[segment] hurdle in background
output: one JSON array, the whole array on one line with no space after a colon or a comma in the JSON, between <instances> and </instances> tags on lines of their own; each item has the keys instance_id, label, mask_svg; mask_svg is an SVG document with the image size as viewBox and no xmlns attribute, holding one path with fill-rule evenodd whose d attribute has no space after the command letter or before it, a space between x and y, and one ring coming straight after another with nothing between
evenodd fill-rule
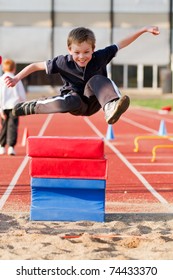
<instances>
[{"instance_id":1,"label":"hurdle in background","mask_svg":"<svg viewBox=\"0 0 173 280\"><path fill-rule=\"evenodd\" d=\"M27 153L30 158L30 165L29 170L31 178L31 199L30 218L31 220L60 221L68 221L89 220L103 222L105 218L105 195L107 172L107 161L104 157L104 143L102 139L93 137L88 138L84 137L29 137L27 145Z\"/></svg>"},{"instance_id":2,"label":"hurdle in background","mask_svg":"<svg viewBox=\"0 0 173 280\"><path fill-rule=\"evenodd\" d=\"M139 152L139 140L154 140L159 139L161 140L166 139L171 140L173 139L173 135L167 135L167 131L166 127L165 122L166 121L162 120L161 119L158 134L159 135L144 135L136 136L134 139L134 152ZM156 159L156 150L161 149L165 149L163 148L169 149L173 149L173 145L167 144L162 144L160 145L154 145L152 149L152 157L151 162L154 162Z\"/></svg>"}]
</instances>

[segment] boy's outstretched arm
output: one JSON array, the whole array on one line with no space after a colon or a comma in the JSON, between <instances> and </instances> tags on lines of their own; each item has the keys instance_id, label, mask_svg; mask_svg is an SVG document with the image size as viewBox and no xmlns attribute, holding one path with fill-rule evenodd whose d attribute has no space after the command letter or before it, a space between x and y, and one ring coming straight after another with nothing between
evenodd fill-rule
<instances>
[{"instance_id":1,"label":"boy's outstretched arm","mask_svg":"<svg viewBox=\"0 0 173 280\"><path fill-rule=\"evenodd\" d=\"M38 71L45 70L45 63L43 62L38 62L30 64L27 66L16 75L12 78L8 76L4 79L5 83L6 83L7 87L14 87L17 83L18 81L23 79L25 77L34 72Z\"/></svg>"},{"instance_id":2,"label":"boy's outstretched arm","mask_svg":"<svg viewBox=\"0 0 173 280\"><path fill-rule=\"evenodd\" d=\"M144 27L128 37L122 40L118 43L117 44L119 48L120 49L121 49L127 46L137 39L140 36L144 33L147 32L152 33L154 35L159 35L160 33L159 28L156 26L148 26Z\"/></svg>"}]
</instances>

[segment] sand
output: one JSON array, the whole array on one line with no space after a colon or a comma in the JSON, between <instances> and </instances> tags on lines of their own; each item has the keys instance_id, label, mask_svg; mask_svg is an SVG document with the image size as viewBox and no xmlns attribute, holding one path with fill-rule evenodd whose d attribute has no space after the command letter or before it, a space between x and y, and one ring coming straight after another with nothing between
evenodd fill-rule
<instances>
[{"instance_id":1,"label":"sand","mask_svg":"<svg viewBox=\"0 0 173 280\"><path fill-rule=\"evenodd\" d=\"M145 213L141 214L113 214L115 213L106 214L106 221L103 223L89 221L67 222L41 222L30 221L28 213L2 213L0 215L0 259L3 260L173 260L173 214L152 213L150 214Z\"/></svg>"}]
</instances>

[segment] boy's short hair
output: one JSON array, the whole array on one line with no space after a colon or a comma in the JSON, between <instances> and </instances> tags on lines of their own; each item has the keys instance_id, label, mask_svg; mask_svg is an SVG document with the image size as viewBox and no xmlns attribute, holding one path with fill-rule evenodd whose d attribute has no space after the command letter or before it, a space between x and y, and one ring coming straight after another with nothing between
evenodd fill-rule
<instances>
[{"instance_id":1,"label":"boy's short hair","mask_svg":"<svg viewBox=\"0 0 173 280\"><path fill-rule=\"evenodd\" d=\"M70 31L70 32L67 39L67 46L70 47L72 43L81 43L85 41L91 44L93 49L95 48L95 43L96 41L95 36L92 30L89 29L84 27L79 27L77 28L76 28Z\"/></svg>"},{"instance_id":2,"label":"boy's short hair","mask_svg":"<svg viewBox=\"0 0 173 280\"><path fill-rule=\"evenodd\" d=\"M4 72L10 72L14 71L16 67L16 63L11 59L4 59L2 63L2 67Z\"/></svg>"}]
</instances>

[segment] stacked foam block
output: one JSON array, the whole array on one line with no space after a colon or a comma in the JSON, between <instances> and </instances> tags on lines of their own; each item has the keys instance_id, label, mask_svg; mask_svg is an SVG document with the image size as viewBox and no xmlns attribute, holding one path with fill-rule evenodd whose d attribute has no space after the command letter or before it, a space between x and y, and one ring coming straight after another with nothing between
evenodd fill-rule
<instances>
[{"instance_id":1,"label":"stacked foam block","mask_svg":"<svg viewBox=\"0 0 173 280\"><path fill-rule=\"evenodd\" d=\"M29 171L31 179L31 197L30 220L60 221L70 221L87 220L103 222L105 218L105 195L107 172L107 161L104 157L104 143L101 138L89 137L28 137L27 149L27 153L30 158L30 162Z\"/></svg>"}]
</instances>

